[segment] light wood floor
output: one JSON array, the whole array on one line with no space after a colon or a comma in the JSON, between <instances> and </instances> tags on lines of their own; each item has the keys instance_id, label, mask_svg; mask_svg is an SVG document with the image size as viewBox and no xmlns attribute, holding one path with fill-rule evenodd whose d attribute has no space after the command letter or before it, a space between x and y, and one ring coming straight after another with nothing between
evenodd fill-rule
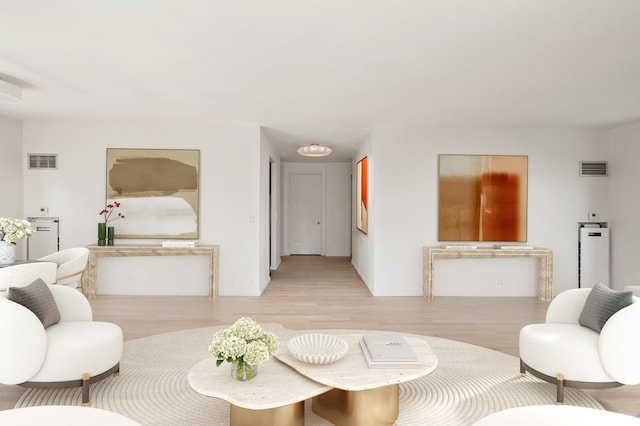
<instances>
[{"instance_id":1,"label":"light wood floor","mask_svg":"<svg viewBox=\"0 0 640 426\"><path fill-rule=\"evenodd\" d=\"M99 296L91 301L95 319L117 323L124 331L126 340L166 332L208 326L229 324L244 315L263 323L275 322L294 329L333 328L349 328L396 331L428 335L462 341L518 356L518 332L525 324L543 321L548 304L533 298L438 297L431 301L421 297L373 297L350 264L349 257L286 256L261 297L219 297L213 302L206 297L142 296ZM626 386L620 388L590 392L606 409L640 417L640 386ZM25 389L16 386L0 386L0 409L12 408Z\"/></svg>"}]
</instances>

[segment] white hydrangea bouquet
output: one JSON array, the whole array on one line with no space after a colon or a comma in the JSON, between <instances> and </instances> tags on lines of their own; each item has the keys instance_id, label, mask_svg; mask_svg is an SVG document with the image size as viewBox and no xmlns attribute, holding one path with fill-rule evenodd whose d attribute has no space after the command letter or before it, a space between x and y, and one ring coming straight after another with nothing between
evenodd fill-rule
<instances>
[{"instance_id":1,"label":"white hydrangea bouquet","mask_svg":"<svg viewBox=\"0 0 640 426\"><path fill-rule=\"evenodd\" d=\"M17 240L32 236L33 232L30 222L25 220L0 217L0 241L6 241L4 242L15 244Z\"/></svg>"},{"instance_id":2,"label":"white hydrangea bouquet","mask_svg":"<svg viewBox=\"0 0 640 426\"><path fill-rule=\"evenodd\" d=\"M273 333L264 331L260 325L250 318L242 317L229 328L216 332L208 349L211 356L216 359L216 365L220 366L224 361L231 363L231 376L238 380L249 380L257 375L257 365L268 359L278 351L279 343L278 337Z\"/></svg>"}]
</instances>

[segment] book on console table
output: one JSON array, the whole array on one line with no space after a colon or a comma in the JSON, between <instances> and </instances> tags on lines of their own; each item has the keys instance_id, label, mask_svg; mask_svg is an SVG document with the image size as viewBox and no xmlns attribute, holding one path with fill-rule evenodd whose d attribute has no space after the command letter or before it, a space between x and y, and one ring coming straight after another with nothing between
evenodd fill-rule
<instances>
[{"instance_id":1,"label":"book on console table","mask_svg":"<svg viewBox=\"0 0 640 426\"><path fill-rule=\"evenodd\" d=\"M525 250L530 250L534 248L532 246L516 245L495 245L494 247L499 249L506 250L520 250L524 249Z\"/></svg>"},{"instance_id":2,"label":"book on console table","mask_svg":"<svg viewBox=\"0 0 640 426\"><path fill-rule=\"evenodd\" d=\"M418 358L411 347L401 335L393 334L376 334L374 335L364 335L360 343L369 368L417 368L423 366L418 362Z\"/></svg>"},{"instance_id":3,"label":"book on console table","mask_svg":"<svg viewBox=\"0 0 640 426\"><path fill-rule=\"evenodd\" d=\"M479 247L475 245L444 245L446 246L442 246L446 249L468 250L471 250L476 249Z\"/></svg>"},{"instance_id":4,"label":"book on console table","mask_svg":"<svg viewBox=\"0 0 640 426\"><path fill-rule=\"evenodd\" d=\"M179 241L181 240L175 241L177 240L168 240L162 242L162 247L196 247L197 245L197 241L191 240Z\"/></svg>"}]
</instances>

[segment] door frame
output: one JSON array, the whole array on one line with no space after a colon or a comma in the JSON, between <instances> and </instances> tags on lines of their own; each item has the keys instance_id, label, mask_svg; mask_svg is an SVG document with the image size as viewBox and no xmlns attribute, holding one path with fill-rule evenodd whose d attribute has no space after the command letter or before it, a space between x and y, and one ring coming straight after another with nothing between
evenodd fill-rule
<instances>
[{"instance_id":1,"label":"door frame","mask_svg":"<svg viewBox=\"0 0 640 426\"><path fill-rule=\"evenodd\" d=\"M326 197L326 164L296 163L282 163L283 169L283 223L283 255L291 255L289 240L289 220L291 216L290 207L290 186L289 184L291 175L296 174L300 174L321 175L321 205L321 255L326 256L326 206L327 202Z\"/></svg>"}]
</instances>

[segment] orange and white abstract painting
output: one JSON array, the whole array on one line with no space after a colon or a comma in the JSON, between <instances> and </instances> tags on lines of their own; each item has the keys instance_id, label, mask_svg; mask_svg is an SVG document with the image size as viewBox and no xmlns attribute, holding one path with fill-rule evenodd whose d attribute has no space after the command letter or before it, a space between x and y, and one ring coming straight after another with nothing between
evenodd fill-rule
<instances>
[{"instance_id":1,"label":"orange and white abstract painting","mask_svg":"<svg viewBox=\"0 0 640 426\"><path fill-rule=\"evenodd\" d=\"M438 237L439 241L481 241L504 242L526 242L527 235L528 156L494 155L439 155L439 220Z\"/></svg>"}]
</instances>

